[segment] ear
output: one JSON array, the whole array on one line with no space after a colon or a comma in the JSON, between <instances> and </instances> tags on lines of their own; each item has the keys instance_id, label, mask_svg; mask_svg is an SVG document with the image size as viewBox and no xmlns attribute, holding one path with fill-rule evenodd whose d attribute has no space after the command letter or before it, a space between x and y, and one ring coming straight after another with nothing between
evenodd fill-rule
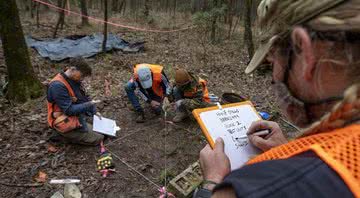
<instances>
[{"instance_id":1,"label":"ear","mask_svg":"<svg viewBox=\"0 0 360 198\"><path fill-rule=\"evenodd\" d=\"M314 53L311 39L306 29L305 29L301 27L295 27L292 32L291 37L295 53L295 56L301 61L302 69L302 76L307 80L312 80L314 76L315 67L316 67L315 61L315 57Z\"/></svg>"}]
</instances>

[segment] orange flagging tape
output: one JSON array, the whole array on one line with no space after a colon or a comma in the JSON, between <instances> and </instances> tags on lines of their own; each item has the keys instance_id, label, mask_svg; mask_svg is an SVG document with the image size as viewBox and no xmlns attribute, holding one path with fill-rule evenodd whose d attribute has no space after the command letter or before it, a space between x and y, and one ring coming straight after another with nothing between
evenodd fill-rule
<instances>
[{"instance_id":1,"label":"orange flagging tape","mask_svg":"<svg viewBox=\"0 0 360 198\"><path fill-rule=\"evenodd\" d=\"M44 2L40 0L32 0L32 1L49 6L49 7L54 8L58 10L63 11L67 13L83 17L87 18L94 21L102 23L106 23L113 26L118 27L120 27L133 30L146 32L163 33L169 33L182 31L194 28L195 27L194 25L192 26L180 29L172 30L157 30L141 28L125 25L123 25L107 21L93 17L84 15L70 10L61 8L50 3Z\"/></svg>"}]
</instances>

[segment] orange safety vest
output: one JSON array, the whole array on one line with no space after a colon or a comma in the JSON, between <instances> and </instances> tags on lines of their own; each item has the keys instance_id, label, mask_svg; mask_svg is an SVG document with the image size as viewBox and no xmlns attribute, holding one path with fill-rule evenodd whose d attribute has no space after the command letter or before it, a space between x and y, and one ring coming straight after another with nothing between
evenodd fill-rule
<instances>
[{"instance_id":1,"label":"orange safety vest","mask_svg":"<svg viewBox=\"0 0 360 198\"><path fill-rule=\"evenodd\" d=\"M65 115L58 105L56 103L52 103L48 101L47 102L48 114L47 119L48 117L48 124L51 128L55 129L60 132L63 133L69 132L77 128L80 128L81 126L79 119L77 116L69 116ZM77 99L73 90L70 85L66 80L61 74L57 74L50 82L58 81L64 84L66 87L73 102L77 102Z\"/></svg>"},{"instance_id":2,"label":"orange safety vest","mask_svg":"<svg viewBox=\"0 0 360 198\"><path fill-rule=\"evenodd\" d=\"M202 87L203 93L203 99L204 101L209 103L210 102L209 93L207 87L207 82L204 80L200 78L199 79L199 83ZM197 91L197 87L193 87L195 88L189 91L185 91L184 94L185 97L189 97L189 98L194 96L194 93L195 95Z\"/></svg>"},{"instance_id":3,"label":"orange safety vest","mask_svg":"<svg viewBox=\"0 0 360 198\"><path fill-rule=\"evenodd\" d=\"M157 95L162 98L164 95L162 86L160 85L162 81L162 73L163 67L159 65L145 64L136 64L134 68L134 76L135 80L137 80L139 79L138 74L138 69L141 67L149 67L152 73L152 79L153 81L152 85L152 89L156 95Z\"/></svg>"},{"instance_id":4,"label":"orange safety vest","mask_svg":"<svg viewBox=\"0 0 360 198\"><path fill-rule=\"evenodd\" d=\"M283 145L273 148L249 161L247 164L252 164L269 160L282 159L290 158L291 157L307 151L313 151L340 176L354 195L356 197L360 197L360 124L356 124L329 132L317 134L297 139Z\"/></svg>"}]
</instances>

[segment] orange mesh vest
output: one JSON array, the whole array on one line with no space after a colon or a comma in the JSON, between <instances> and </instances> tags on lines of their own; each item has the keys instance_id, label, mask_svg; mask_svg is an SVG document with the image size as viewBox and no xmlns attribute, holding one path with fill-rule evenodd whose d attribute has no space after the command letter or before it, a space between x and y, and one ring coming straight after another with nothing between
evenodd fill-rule
<instances>
[{"instance_id":1,"label":"orange mesh vest","mask_svg":"<svg viewBox=\"0 0 360 198\"><path fill-rule=\"evenodd\" d=\"M339 175L343 180L355 196L356 197L360 197L360 124L355 124L344 128L335 130L330 132L317 134L301 138L280 146L273 148L249 161L247 164L252 164L264 161L278 159L285 159L310 150L313 151Z\"/></svg>"},{"instance_id":2,"label":"orange mesh vest","mask_svg":"<svg viewBox=\"0 0 360 198\"><path fill-rule=\"evenodd\" d=\"M206 102L210 102L209 93L207 87L207 82L204 80L200 78L199 79L199 83L202 87L203 93L203 100ZM197 88L196 86L193 90L189 91L185 91L184 94L185 97L193 97L195 93L196 95L197 89Z\"/></svg>"},{"instance_id":3,"label":"orange mesh vest","mask_svg":"<svg viewBox=\"0 0 360 198\"><path fill-rule=\"evenodd\" d=\"M50 127L56 129L57 131L65 133L77 128L81 127L78 117L74 116L66 116L58 106L56 103L52 103L48 101L47 100L48 117L47 115L48 124ZM77 99L73 90L70 85L66 80L61 74L57 74L50 82L58 81L64 84L66 87L73 102L77 102Z\"/></svg>"},{"instance_id":4,"label":"orange mesh vest","mask_svg":"<svg viewBox=\"0 0 360 198\"><path fill-rule=\"evenodd\" d=\"M152 85L152 89L157 96L162 97L164 96L162 86L160 85L162 81L162 73L163 67L159 65L145 64L139 64L134 66L134 74L135 80L138 80L138 68L141 67L149 67L152 73L152 78L153 82Z\"/></svg>"}]
</instances>

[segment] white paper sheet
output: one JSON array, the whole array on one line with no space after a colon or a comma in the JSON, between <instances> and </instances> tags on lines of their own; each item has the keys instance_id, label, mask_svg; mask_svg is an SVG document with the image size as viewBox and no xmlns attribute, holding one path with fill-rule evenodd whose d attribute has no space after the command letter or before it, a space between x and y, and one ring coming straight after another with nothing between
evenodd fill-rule
<instances>
[{"instance_id":1,"label":"white paper sheet","mask_svg":"<svg viewBox=\"0 0 360 198\"><path fill-rule=\"evenodd\" d=\"M116 137L116 131L120 129L121 128L117 127L115 120L112 120L107 118L101 117L101 120L98 116L94 115L93 118L93 131L101 133L107 135Z\"/></svg>"},{"instance_id":2,"label":"white paper sheet","mask_svg":"<svg viewBox=\"0 0 360 198\"><path fill-rule=\"evenodd\" d=\"M248 142L250 141L246 138L240 138L247 134L246 133L252 122L260 119L258 115L250 105L243 105L241 106L225 108L221 110L215 110L201 113L200 116L201 119L205 125L210 135L214 141L220 136L224 141L225 147L225 153L229 158L231 165L231 169L233 170L238 168L245 164L251 157L260 153L260 151Z\"/></svg>"}]
</instances>

